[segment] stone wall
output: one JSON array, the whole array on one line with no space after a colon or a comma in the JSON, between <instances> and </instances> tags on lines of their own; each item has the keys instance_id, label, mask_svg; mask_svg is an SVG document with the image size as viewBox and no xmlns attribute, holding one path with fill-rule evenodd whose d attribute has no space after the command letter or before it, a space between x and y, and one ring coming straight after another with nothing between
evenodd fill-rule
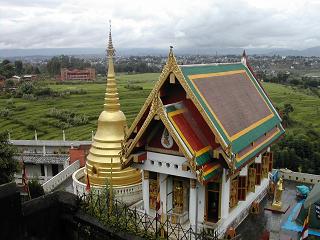
<instances>
[{"instance_id":1,"label":"stone wall","mask_svg":"<svg viewBox=\"0 0 320 240\"><path fill-rule=\"evenodd\" d=\"M0 224L1 228L0 235L0 239L24 239L29 240L46 239L50 240L67 239L73 240L80 239L92 239L96 240L103 239L110 239L120 240L125 239L140 240L141 238L122 232L116 232L109 228L103 225L96 219L82 212L79 206L79 199L73 194L67 192L57 191L21 204L21 198L15 183L8 183L10 184L0 185Z\"/></svg>"}]
</instances>

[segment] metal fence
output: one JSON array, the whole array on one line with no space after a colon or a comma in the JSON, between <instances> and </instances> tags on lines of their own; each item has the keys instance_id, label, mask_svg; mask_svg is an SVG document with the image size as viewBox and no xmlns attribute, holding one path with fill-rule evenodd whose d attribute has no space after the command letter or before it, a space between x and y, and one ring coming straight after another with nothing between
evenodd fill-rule
<instances>
[{"instance_id":1,"label":"metal fence","mask_svg":"<svg viewBox=\"0 0 320 240\"><path fill-rule=\"evenodd\" d=\"M187 228L179 223L176 224L171 222L168 216L161 216L157 214L155 218L139 211L136 207L132 208L114 199L110 202L109 194L99 194L101 195L91 194L84 195L80 197L81 205L82 209L88 214L95 217L103 225L114 229L114 231L128 232L135 235L142 237L145 239L167 239L190 240L214 240L218 239L218 231L213 229L202 229L196 233L192 227ZM81 226L86 229L86 233L98 231L92 226Z\"/></svg>"}]
</instances>

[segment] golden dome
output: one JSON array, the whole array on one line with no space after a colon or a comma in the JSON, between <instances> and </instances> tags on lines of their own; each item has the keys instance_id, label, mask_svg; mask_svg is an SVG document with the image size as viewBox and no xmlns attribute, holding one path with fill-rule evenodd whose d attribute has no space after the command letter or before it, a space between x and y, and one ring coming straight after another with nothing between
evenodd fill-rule
<instances>
[{"instance_id":1,"label":"golden dome","mask_svg":"<svg viewBox=\"0 0 320 240\"><path fill-rule=\"evenodd\" d=\"M114 69L113 58L115 51L113 47L111 33L111 29L110 27L109 38L109 42L107 50L108 56L108 69L104 108L99 117L97 131L93 139L93 142L89 151L86 162L85 173L89 175L90 184L101 186L111 182L113 187L120 187L136 184L141 182L141 175L140 170L134 169L129 167L125 169L121 170L121 158L120 153L122 149L126 130L127 130L126 118L124 114L120 109L120 105Z\"/></svg>"}]
</instances>

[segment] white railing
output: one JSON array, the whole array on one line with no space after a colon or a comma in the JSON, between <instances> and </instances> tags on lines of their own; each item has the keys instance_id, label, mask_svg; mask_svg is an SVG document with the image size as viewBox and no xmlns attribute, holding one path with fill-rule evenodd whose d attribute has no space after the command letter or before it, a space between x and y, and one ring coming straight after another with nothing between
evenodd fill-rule
<instances>
[{"instance_id":1,"label":"white railing","mask_svg":"<svg viewBox=\"0 0 320 240\"><path fill-rule=\"evenodd\" d=\"M308 174L309 173L294 172L288 169L280 169L279 172L279 176L281 177L285 180L294 181L298 182L305 183L313 184L320 183L320 175Z\"/></svg>"},{"instance_id":2,"label":"white railing","mask_svg":"<svg viewBox=\"0 0 320 240\"><path fill-rule=\"evenodd\" d=\"M114 195L115 193L115 198L120 201L124 202L130 205L135 203L141 200L142 198L142 183L138 183L133 185L121 187L113 187ZM82 168L73 173L72 180L73 178L73 184L74 194L81 196L81 195L86 194L86 184L78 180L84 178L84 168ZM93 192L97 194L101 194L99 193L104 190L104 187L92 186L91 187L91 192Z\"/></svg>"},{"instance_id":3,"label":"white railing","mask_svg":"<svg viewBox=\"0 0 320 240\"><path fill-rule=\"evenodd\" d=\"M53 177L42 185L43 188L45 192L49 192L53 190L62 183L73 174L76 170L80 168L80 162L81 161L77 160L66 168Z\"/></svg>"}]
</instances>

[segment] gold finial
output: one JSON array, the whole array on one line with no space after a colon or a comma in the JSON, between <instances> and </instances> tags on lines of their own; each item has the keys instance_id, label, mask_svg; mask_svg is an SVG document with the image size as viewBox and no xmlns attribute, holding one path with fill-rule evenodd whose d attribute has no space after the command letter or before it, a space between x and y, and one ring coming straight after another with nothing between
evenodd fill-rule
<instances>
[{"instance_id":1,"label":"gold finial","mask_svg":"<svg viewBox=\"0 0 320 240\"><path fill-rule=\"evenodd\" d=\"M169 56L173 56L173 46L170 46L169 55Z\"/></svg>"},{"instance_id":2,"label":"gold finial","mask_svg":"<svg viewBox=\"0 0 320 240\"><path fill-rule=\"evenodd\" d=\"M120 110L120 106L118 92L115 76L113 58L115 54L115 50L113 46L112 40L111 29L111 19L109 22L109 38L107 50L108 62L107 84L107 86L105 96L105 100L104 109L107 111L118 111Z\"/></svg>"},{"instance_id":3,"label":"gold finial","mask_svg":"<svg viewBox=\"0 0 320 240\"><path fill-rule=\"evenodd\" d=\"M107 50L107 54L109 58L114 56L115 54L115 50L113 46L112 40L111 29L111 20L109 20L109 38Z\"/></svg>"}]
</instances>

